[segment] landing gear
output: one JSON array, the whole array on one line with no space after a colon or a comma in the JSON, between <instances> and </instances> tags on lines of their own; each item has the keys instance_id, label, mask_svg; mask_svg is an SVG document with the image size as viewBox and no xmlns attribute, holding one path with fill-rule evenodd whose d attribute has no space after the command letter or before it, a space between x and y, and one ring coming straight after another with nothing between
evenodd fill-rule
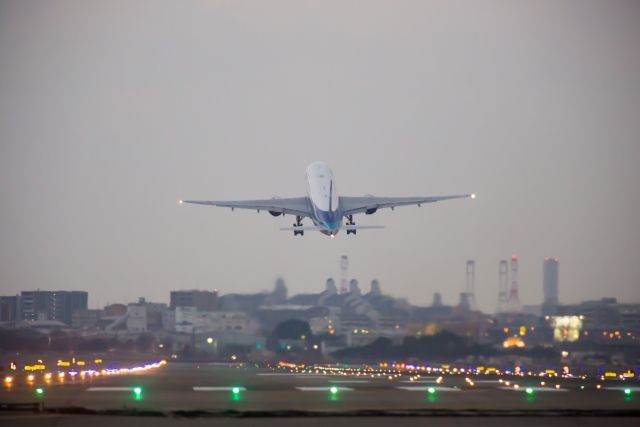
<instances>
[{"instance_id":1,"label":"landing gear","mask_svg":"<svg viewBox=\"0 0 640 427\"><path fill-rule=\"evenodd\" d=\"M296 221L293 225L293 227L300 227L303 225L301 221L302 221L303 217L299 216L296 216ZM301 236L305 235L304 234L304 230L294 230L294 236L300 235Z\"/></svg>"},{"instance_id":2,"label":"landing gear","mask_svg":"<svg viewBox=\"0 0 640 427\"><path fill-rule=\"evenodd\" d=\"M355 222L353 222L353 215L347 215L346 217L348 220L349 221L345 224L348 226L354 226L355 224ZM347 229L346 232L347 235L352 234L356 235L357 230L353 229Z\"/></svg>"}]
</instances>

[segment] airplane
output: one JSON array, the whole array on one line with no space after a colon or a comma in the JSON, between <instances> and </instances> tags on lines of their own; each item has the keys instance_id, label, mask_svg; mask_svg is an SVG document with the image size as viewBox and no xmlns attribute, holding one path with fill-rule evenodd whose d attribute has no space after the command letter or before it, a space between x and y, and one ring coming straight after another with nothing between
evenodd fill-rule
<instances>
[{"instance_id":1,"label":"airplane","mask_svg":"<svg viewBox=\"0 0 640 427\"><path fill-rule=\"evenodd\" d=\"M370 216L380 209L411 205L415 205L419 207L423 204L452 199L465 198L476 198L475 194L444 196L418 197L376 197L369 195L358 197L350 197L338 196L333 173L329 166L323 162L319 161L310 164L306 169L305 176L307 197L285 198L274 197L270 199L254 200L230 201L179 200L180 204L186 203L193 204L243 209L262 210L268 211L274 217L287 214L295 215L296 221L292 227L284 227L280 230L293 231L295 236L303 236L305 231L317 231L333 238L341 229L345 229L347 234L356 234L357 230L385 228L378 225L356 225L353 219L353 215L363 213ZM309 217L314 225L303 225L302 220ZM343 217L348 221L342 224Z\"/></svg>"}]
</instances>

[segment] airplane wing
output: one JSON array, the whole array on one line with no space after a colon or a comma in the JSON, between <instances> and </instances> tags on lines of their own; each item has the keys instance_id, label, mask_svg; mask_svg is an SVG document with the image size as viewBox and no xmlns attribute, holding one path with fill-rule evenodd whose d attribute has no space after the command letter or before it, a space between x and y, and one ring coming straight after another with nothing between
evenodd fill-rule
<instances>
[{"instance_id":1,"label":"airplane wing","mask_svg":"<svg viewBox=\"0 0 640 427\"><path fill-rule=\"evenodd\" d=\"M340 197L340 206L344 215L350 215L369 211L371 213L375 212L377 209L390 208L392 209L399 206L416 205L420 206L421 204L460 198L475 198L475 194L467 194L465 195L439 196L431 197L375 197L371 196L355 197Z\"/></svg>"},{"instance_id":2,"label":"airplane wing","mask_svg":"<svg viewBox=\"0 0 640 427\"><path fill-rule=\"evenodd\" d=\"M258 200L230 201L210 201L188 200L180 200L179 203L185 203L223 207L227 207L232 209L249 209L258 211L263 210L273 212L277 212L281 214L288 214L306 217L311 215L311 210L308 201L306 197L300 197L296 198L277 198Z\"/></svg>"}]
</instances>

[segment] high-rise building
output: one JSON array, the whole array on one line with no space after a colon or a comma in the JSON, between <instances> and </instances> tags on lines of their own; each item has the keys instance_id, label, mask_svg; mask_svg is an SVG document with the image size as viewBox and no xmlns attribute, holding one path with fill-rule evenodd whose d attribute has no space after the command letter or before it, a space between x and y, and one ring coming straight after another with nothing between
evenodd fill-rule
<instances>
[{"instance_id":1,"label":"high-rise building","mask_svg":"<svg viewBox=\"0 0 640 427\"><path fill-rule=\"evenodd\" d=\"M468 305L471 310L477 310L477 307L475 293L475 260L468 260L466 264L466 290Z\"/></svg>"},{"instance_id":2,"label":"high-rise building","mask_svg":"<svg viewBox=\"0 0 640 427\"><path fill-rule=\"evenodd\" d=\"M348 292L347 284L348 280L348 257L345 255L343 255L340 262L341 274L339 293L344 294Z\"/></svg>"},{"instance_id":3,"label":"high-rise building","mask_svg":"<svg viewBox=\"0 0 640 427\"><path fill-rule=\"evenodd\" d=\"M0 321L6 322L7 321L14 321L19 320L19 296L0 296Z\"/></svg>"},{"instance_id":4,"label":"high-rise building","mask_svg":"<svg viewBox=\"0 0 640 427\"><path fill-rule=\"evenodd\" d=\"M559 263L557 258L545 257L543 264L543 314L555 314L553 313L559 302Z\"/></svg>"},{"instance_id":5,"label":"high-rise building","mask_svg":"<svg viewBox=\"0 0 640 427\"><path fill-rule=\"evenodd\" d=\"M517 313L521 311L521 306L519 298L518 268L518 258L515 254L511 258L510 267L510 282L511 280L509 291L508 308L508 312L513 313Z\"/></svg>"},{"instance_id":6,"label":"high-rise building","mask_svg":"<svg viewBox=\"0 0 640 427\"><path fill-rule=\"evenodd\" d=\"M507 311L508 305L509 292L508 283L508 264L506 260L501 260L499 263L499 284L498 303L496 313L503 313Z\"/></svg>"},{"instance_id":7,"label":"high-rise building","mask_svg":"<svg viewBox=\"0 0 640 427\"><path fill-rule=\"evenodd\" d=\"M170 291L170 308L174 309L177 307L194 307L199 311L213 311L217 308L218 298L218 294L217 290L213 291L203 290L182 290L178 291Z\"/></svg>"},{"instance_id":8,"label":"high-rise building","mask_svg":"<svg viewBox=\"0 0 640 427\"><path fill-rule=\"evenodd\" d=\"M38 291L22 291L20 298L20 306L21 318L28 321L43 320L57 320L69 325L72 323L73 312L77 310L87 310L88 306L88 293L84 291Z\"/></svg>"}]
</instances>

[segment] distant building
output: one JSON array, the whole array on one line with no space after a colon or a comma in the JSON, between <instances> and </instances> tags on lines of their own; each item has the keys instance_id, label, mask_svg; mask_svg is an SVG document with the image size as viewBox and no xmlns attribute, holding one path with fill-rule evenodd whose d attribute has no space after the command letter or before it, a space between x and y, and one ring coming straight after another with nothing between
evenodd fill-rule
<instances>
[{"instance_id":1,"label":"distant building","mask_svg":"<svg viewBox=\"0 0 640 427\"><path fill-rule=\"evenodd\" d=\"M177 307L194 307L199 311L212 311L216 309L218 304L218 291L196 290L180 290L178 291L171 291L170 296L170 308L174 309Z\"/></svg>"},{"instance_id":2,"label":"distant building","mask_svg":"<svg viewBox=\"0 0 640 427\"><path fill-rule=\"evenodd\" d=\"M382 295L382 293L379 281L377 279L373 279L371 282L370 289L370 293L373 295Z\"/></svg>"},{"instance_id":3,"label":"distant building","mask_svg":"<svg viewBox=\"0 0 640 427\"><path fill-rule=\"evenodd\" d=\"M19 296L0 296L0 321L4 322L15 321L20 320L19 309Z\"/></svg>"},{"instance_id":4,"label":"distant building","mask_svg":"<svg viewBox=\"0 0 640 427\"><path fill-rule=\"evenodd\" d=\"M437 292L433 294L433 298L432 307L442 307L443 305L442 295L438 292Z\"/></svg>"},{"instance_id":5,"label":"distant building","mask_svg":"<svg viewBox=\"0 0 640 427\"><path fill-rule=\"evenodd\" d=\"M357 279L351 279L349 283L349 292L354 295L361 295L361 291L359 287Z\"/></svg>"},{"instance_id":6,"label":"distant building","mask_svg":"<svg viewBox=\"0 0 640 427\"><path fill-rule=\"evenodd\" d=\"M545 258L543 265L543 314L555 314L555 312L559 302L559 265L557 258Z\"/></svg>"},{"instance_id":7,"label":"distant building","mask_svg":"<svg viewBox=\"0 0 640 427\"><path fill-rule=\"evenodd\" d=\"M136 333L143 332L147 332L147 309L145 305L141 304L129 304L127 307L127 318L126 323L127 331Z\"/></svg>"},{"instance_id":8,"label":"distant building","mask_svg":"<svg viewBox=\"0 0 640 427\"><path fill-rule=\"evenodd\" d=\"M272 296L273 302L277 304L283 304L287 299L288 290L285 283L284 279L278 278L275 283L275 287Z\"/></svg>"},{"instance_id":9,"label":"distant building","mask_svg":"<svg viewBox=\"0 0 640 427\"><path fill-rule=\"evenodd\" d=\"M158 303L148 302L145 298L140 297L137 303L132 303L127 306L127 330L130 332L142 332L159 330L163 328L163 313L169 310L166 303Z\"/></svg>"},{"instance_id":10,"label":"distant building","mask_svg":"<svg viewBox=\"0 0 640 427\"><path fill-rule=\"evenodd\" d=\"M72 323L73 312L77 310L86 310L88 305L88 293L83 291L39 291L22 291L20 298L20 306L21 316L23 320L33 321L38 320L51 320L60 321L68 325Z\"/></svg>"},{"instance_id":11,"label":"distant building","mask_svg":"<svg viewBox=\"0 0 640 427\"><path fill-rule=\"evenodd\" d=\"M73 328L87 330L95 329L98 327L100 320L104 315L104 311L99 309L88 309L86 310L75 310L72 314L72 320L71 325Z\"/></svg>"},{"instance_id":12,"label":"distant building","mask_svg":"<svg viewBox=\"0 0 640 427\"><path fill-rule=\"evenodd\" d=\"M123 304L117 303L113 303L115 304L111 304L104 307L104 315L109 317L124 316L127 312L127 306Z\"/></svg>"},{"instance_id":13,"label":"distant building","mask_svg":"<svg viewBox=\"0 0 640 427\"><path fill-rule=\"evenodd\" d=\"M175 311L175 332L184 333L193 333L194 331L198 333L210 333L223 332L252 334L257 331L258 326L251 317L245 313L237 312L203 312L199 311L193 307L177 307Z\"/></svg>"}]
</instances>

